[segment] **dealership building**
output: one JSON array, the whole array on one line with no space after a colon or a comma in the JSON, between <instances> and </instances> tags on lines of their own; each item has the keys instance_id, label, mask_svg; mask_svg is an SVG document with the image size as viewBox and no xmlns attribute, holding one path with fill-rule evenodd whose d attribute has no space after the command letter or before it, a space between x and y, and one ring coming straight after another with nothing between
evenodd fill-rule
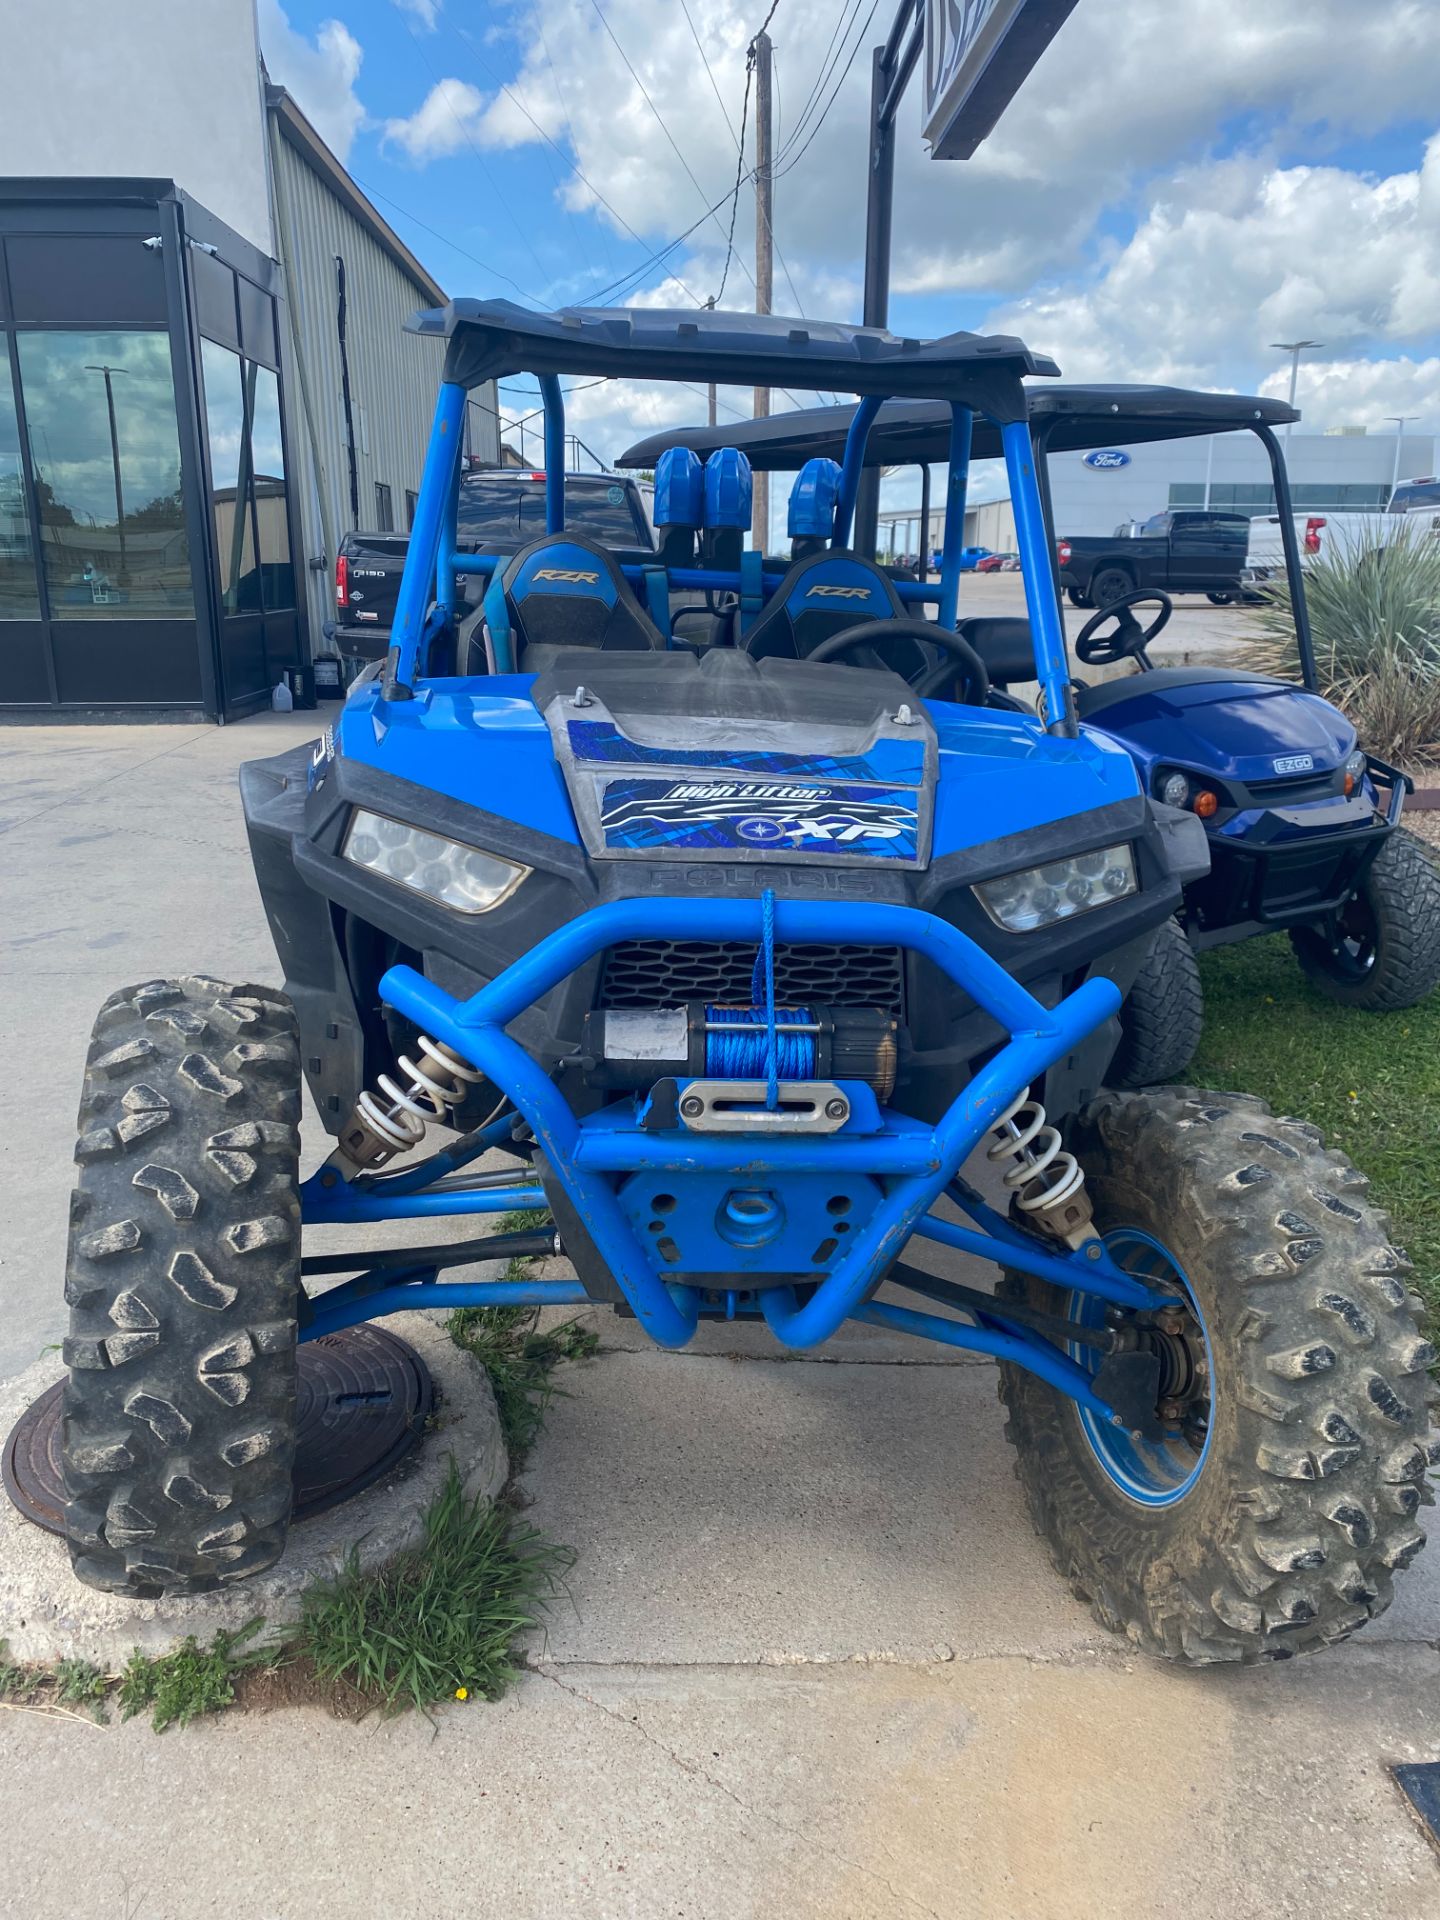
<instances>
[{"instance_id":1,"label":"dealership building","mask_svg":"<svg viewBox=\"0 0 1440 1920\"><path fill-rule=\"evenodd\" d=\"M339 537L352 528L404 530L414 505L443 357L443 342L404 333L407 316L446 298L282 89L268 85L259 55L254 0L218 0L199 21L189 0L56 0L46 7L12 8L6 31L6 102L0 138L0 717L238 718L264 707L282 677L302 704L313 698ZM471 394L466 449L477 459L498 459L496 396L492 385Z\"/></svg>"},{"instance_id":2,"label":"dealership building","mask_svg":"<svg viewBox=\"0 0 1440 1920\"><path fill-rule=\"evenodd\" d=\"M1267 455L1254 434L1241 432L1120 448L1052 454L1049 461L1056 533L1060 535L1104 535L1168 509L1212 509L1255 517L1276 511ZM1394 432L1359 429L1308 435L1297 425L1285 446L1294 507L1305 512L1383 511L1397 473L1397 442ZM1003 494L967 509L965 544L1007 552L1017 547L1011 501ZM903 507L881 515L881 548L898 554L919 552L919 514ZM1436 473L1434 436L1406 433L1399 442L1398 480ZM999 462L978 462L971 478L976 492L991 475L1004 479ZM931 510L931 546L940 546L944 508Z\"/></svg>"}]
</instances>

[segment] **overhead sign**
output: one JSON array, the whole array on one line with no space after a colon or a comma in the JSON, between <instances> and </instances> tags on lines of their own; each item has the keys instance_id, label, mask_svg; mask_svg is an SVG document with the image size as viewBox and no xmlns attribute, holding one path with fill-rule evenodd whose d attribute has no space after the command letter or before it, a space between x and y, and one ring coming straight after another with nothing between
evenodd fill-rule
<instances>
[{"instance_id":1,"label":"overhead sign","mask_svg":"<svg viewBox=\"0 0 1440 1920\"><path fill-rule=\"evenodd\" d=\"M969 158L993 128L1040 55L1074 7L1076 0L925 0L925 89L923 132L934 159Z\"/></svg>"},{"instance_id":2,"label":"overhead sign","mask_svg":"<svg viewBox=\"0 0 1440 1920\"><path fill-rule=\"evenodd\" d=\"M1131 455L1122 449L1097 449L1087 452L1083 457L1083 464L1090 468L1100 470L1114 470L1126 467L1131 463Z\"/></svg>"}]
</instances>

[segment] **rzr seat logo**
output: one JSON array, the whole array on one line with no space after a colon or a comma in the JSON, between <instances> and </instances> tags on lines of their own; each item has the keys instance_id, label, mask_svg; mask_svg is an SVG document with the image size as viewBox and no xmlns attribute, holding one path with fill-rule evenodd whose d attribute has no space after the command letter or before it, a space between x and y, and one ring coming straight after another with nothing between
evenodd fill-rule
<instances>
[{"instance_id":1,"label":"rzr seat logo","mask_svg":"<svg viewBox=\"0 0 1440 1920\"><path fill-rule=\"evenodd\" d=\"M533 577L536 582L543 581L571 584L599 585L599 572L574 569L543 568L536 571Z\"/></svg>"},{"instance_id":2,"label":"rzr seat logo","mask_svg":"<svg viewBox=\"0 0 1440 1920\"><path fill-rule=\"evenodd\" d=\"M806 598L817 597L848 600L853 599L870 600L872 590L866 586L817 585L807 591Z\"/></svg>"}]
</instances>

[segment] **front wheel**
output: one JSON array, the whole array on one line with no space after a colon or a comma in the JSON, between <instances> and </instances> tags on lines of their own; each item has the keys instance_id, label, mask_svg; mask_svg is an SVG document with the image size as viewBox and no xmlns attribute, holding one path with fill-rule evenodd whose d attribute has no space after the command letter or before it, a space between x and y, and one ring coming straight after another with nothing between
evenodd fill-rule
<instances>
[{"instance_id":1,"label":"front wheel","mask_svg":"<svg viewBox=\"0 0 1440 1920\"><path fill-rule=\"evenodd\" d=\"M1301 969L1314 987L1340 1004L1372 1011L1399 1011L1415 1005L1440 983L1440 876L1421 842L1403 827L1388 836L1351 899L1322 925L1292 928L1290 936Z\"/></svg>"},{"instance_id":2,"label":"front wheel","mask_svg":"<svg viewBox=\"0 0 1440 1920\"><path fill-rule=\"evenodd\" d=\"M1157 931L1153 945L1122 1006L1120 1016L1121 1037L1105 1081L1114 1088L1140 1088L1176 1078L1188 1067L1201 1038L1204 1016L1203 990L1196 958L1182 927L1173 917Z\"/></svg>"},{"instance_id":3,"label":"front wheel","mask_svg":"<svg viewBox=\"0 0 1440 1920\"><path fill-rule=\"evenodd\" d=\"M1430 1459L1427 1369L1436 1353L1418 1330L1404 1256L1387 1243L1385 1219L1364 1202L1365 1179L1313 1129L1244 1096L1172 1089L1101 1097L1076 1122L1069 1142L1085 1171L1097 1228L1118 1264L1176 1298L1160 1330L1029 1277L1007 1273L1000 1294L1097 1327L1118 1326L1158 1356L1156 1417L1149 1437L1104 1423L1028 1372L1002 1366L1000 1388L1031 1514L1061 1570L1105 1624L1147 1652L1190 1664L1282 1658L1342 1640L1390 1604L1392 1574L1410 1563L1425 1541L1415 1522ZM1075 1344L1070 1355L1093 1374L1102 1356Z\"/></svg>"},{"instance_id":4,"label":"front wheel","mask_svg":"<svg viewBox=\"0 0 1440 1920\"><path fill-rule=\"evenodd\" d=\"M1078 609L1091 610L1094 606L1093 600L1076 587L1072 586L1067 588L1067 595L1072 605Z\"/></svg>"},{"instance_id":5,"label":"front wheel","mask_svg":"<svg viewBox=\"0 0 1440 1920\"><path fill-rule=\"evenodd\" d=\"M283 1550L293 1497L300 1236L298 1188L299 1056L295 1016L288 1001L270 989L193 976L149 982L113 995L99 1014L85 1072L65 1291L70 1310L62 1447L66 1530L75 1574L89 1585L136 1598L204 1592L270 1566Z\"/></svg>"},{"instance_id":6,"label":"front wheel","mask_svg":"<svg viewBox=\"0 0 1440 1920\"><path fill-rule=\"evenodd\" d=\"M1234 604L1236 599L1235 592L1220 592L1210 591L1206 596L1210 603L1218 607L1226 607Z\"/></svg>"}]
</instances>

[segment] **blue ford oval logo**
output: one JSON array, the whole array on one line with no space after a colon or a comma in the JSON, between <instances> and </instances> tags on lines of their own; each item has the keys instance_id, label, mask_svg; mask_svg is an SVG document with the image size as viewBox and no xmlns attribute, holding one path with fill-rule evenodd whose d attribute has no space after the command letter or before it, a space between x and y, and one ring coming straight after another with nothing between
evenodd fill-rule
<instances>
[{"instance_id":1,"label":"blue ford oval logo","mask_svg":"<svg viewBox=\"0 0 1440 1920\"><path fill-rule=\"evenodd\" d=\"M1131 462L1131 456L1125 451L1118 449L1095 449L1083 455L1083 464L1093 469L1102 470L1112 470L1127 467Z\"/></svg>"}]
</instances>

